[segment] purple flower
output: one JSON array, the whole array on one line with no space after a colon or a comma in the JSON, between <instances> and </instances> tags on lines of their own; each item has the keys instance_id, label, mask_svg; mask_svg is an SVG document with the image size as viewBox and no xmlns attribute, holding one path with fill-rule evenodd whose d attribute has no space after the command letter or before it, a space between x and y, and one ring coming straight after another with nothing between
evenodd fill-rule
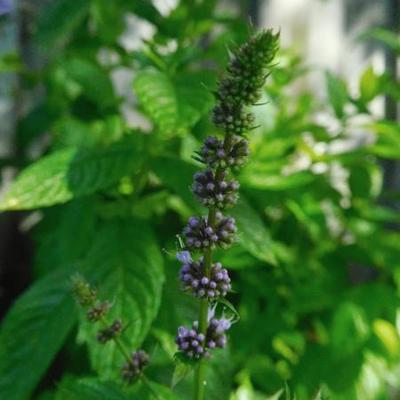
<instances>
[{"instance_id":1,"label":"purple flower","mask_svg":"<svg viewBox=\"0 0 400 400\"><path fill-rule=\"evenodd\" d=\"M227 270L222 267L221 263L215 263L210 267L209 276L205 276L204 267L204 261L202 257L197 261L183 262L180 274L183 290L187 291L200 298L207 298L211 299L225 296L231 288L231 280Z\"/></svg>"},{"instance_id":2,"label":"purple flower","mask_svg":"<svg viewBox=\"0 0 400 400\"><path fill-rule=\"evenodd\" d=\"M204 144L200 151L197 153L199 160L209 167L219 166L225 168L229 167L236 169L245 163L249 154L248 141L242 137L236 136L232 136L229 143L223 143L225 142L213 136L209 136L204 140Z\"/></svg>"},{"instance_id":3,"label":"purple flower","mask_svg":"<svg viewBox=\"0 0 400 400\"><path fill-rule=\"evenodd\" d=\"M11 12L13 7L12 4L12 0L0 0L0 16L3 15L5 15Z\"/></svg>"},{"instance_id":4,"label":"purple flower","mask_svg":"<svg viewBox=\"0 0 400 400\"><path fill-rule=\"evenodd\" d=\"M197 172L194 176L194 182L192 186L192 190L200 202L206 207L215 206L220 209L234 205L238 198L237 192L239 188L239 183L234 180L227 181L227 172L223 171L217 175L210 169L208 169L203 172Z\"/></svg>"},{"instance_id":5,"label":"purple flower","mask_svg":"<svg viewBox=\"0 0 400 400\"><path fill-rule=\"evenodd\" d=\"M180 251L182 252L178 252L176 255L177 260L183 263L190 263L192 260L191 255L189 251Z\"/></svg>"},{"instance_id":6,"label":"purple flower","mask_svg":"<svg viewBox=\"0 0 400 400\"><path fill-rule=\"evenodd\" d=\"M183 229L183 234L185 237L187 247L193 250L198 250L218 246L225 248L232 244L235 239L236 227L234 218L228 217L224 217L221 212L216 212L215 221L215 227L209 227L207 217L204 216L200 217L190 217L188 225Z\"/></svg>"},{"instance_id":7,"label":"purple flower","mask_svg":"<svg viewBox=\"0 0 400 400\"><path fill-rule=\"evenodd\" d=\"M180 351L190 358L195 359L199 359L205 357L207 358L211 356L209 350L226 347L227 341L226 332L231 326L231 321L225 318L217 319L213 317L215 308L209 315L213 315L209 320L206 335L199 332L199 326L198 321L193 322L191 329L184 326L179 327L176 338L176 342Z\"/></svg>"}]
</instances>

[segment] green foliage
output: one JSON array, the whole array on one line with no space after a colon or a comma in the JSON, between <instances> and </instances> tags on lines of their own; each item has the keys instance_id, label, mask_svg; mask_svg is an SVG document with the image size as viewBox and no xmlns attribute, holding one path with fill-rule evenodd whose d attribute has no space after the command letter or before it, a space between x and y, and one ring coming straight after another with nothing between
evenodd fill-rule
<instances>
[{"instance_id":1,"label":"green foliage","mask_svg":"<svg viewBox=\"0 0 400 400\"><path fill-rule=\"evenodd\" d=\"M37 282L17 300L2 323L0 334L0 392L2 397L12 400L28 399L33 390L63 344L76 319L74 303L71 297L68 282L72 270L68 268L50 274Z\"/></svg>"},{"instance_id":2,"label":"green foliage","mask_svg":"<svg viewBox=\"0 0 400 400\"><path fill-rule=\"evenodd\" d=\"M10 309L0 327L0 398L10 400L41 399L155 399L153 392L140 381L128 389L120 381L121 358L113 343L97 344L96 331L75 308L68 286L69 278L77 270L98 288L100 298L112 301L111 318L121 318L127 327L122 339L129 351L143 345L153 358L146 374L152 389L161 399L191 398L189 366L173 363L175 327L198 318L192 299L179 291L173 238L191 213L200 211L189 190L198 163L190 157L204 137L217 133L208 121L216 78L229 59L226 49L244 41L249 31L244 20L215 7L218 1L181 1L169 15L162 15L150 1L75 1L55 0L41 10L34 40L49 56L47 65L28 77L18 55L1 59L1 71L18 70L27 90L39 88L47 95L20 119L17 132L18 160L1 160L1 165L15 165L23 169L0 202L0 210L39 210L41 219L31 232L36 246L33 284ZM400 160L399 124L371 114L371 103L386 94L396 101L400 99L399 83L369 67L361 74L357 91L330 71L326 73L326 91L323 102L302 87L309 70L292 50L283 50L263 94L268 104L253 108L259 127L250 133L251 161L237 177L241 185L241 199L237 207L227 212L236 218L239 230L238 243L221 260L234 272L232 306L224 304L228 314L237 308L241 320L231 328L230 347L209 363L207 382L210 400L308 399L381 400L399 388L397 376L400 363L399 311L400 263L398 212L386 206L386 201L399 199L398 192L385 193L381 159ZM156 33L133 52L119 41L129 13L151 24ZM130 97L115 90L114 74L127 69L132 72L136 110L151 122L142 131L120 111L132 106ZM367 34L398 53L398 36L377 29ZM65 358L59 374L45 377L60 350ZM370 139L365 142L352 141L355 132L365 132ZM42 148L42 155L32 162L32 150ZM73 329L80 317L79 328Z\"/></svg>"},{"instance_id":3,"label":"green foliage","mask_svg":"<svg viewBox=\"0 0 400 400\"><path fill-rule=\"evenodd\" d=\"M213 100L210 91L206 86L210 79L208 73L202 73L179 74L173 81L166 72L153 69L145 69L139 73L134 82L133 88L139 99L146 113L157 126L167 135L173 133L179 132L183 129L192 127L210 108Z\"/></svg>"},{"instance_id":4,"label":"green foliage","mask_svg":"<svg viewBox=\"0 0 400 400\"><path fill-rule=\"evenodd\" d=\"M140 166L143 157L139 144L134 142L119 143L102 150L84 150L73 148L63 149L41 159L29 167L18 178L3 200L0 205L0 210L29 209L50 206L55 204L64 203L72 199L87 195L108 187L116 183L123 177L134 173Z\"/></svg>"},{"instance_id":5,"label":"green foliage","mask_svg":"<svg viewBox=\"0 0 400 400\"><path fill-rule=\"evenodd\" d=\"M99 400L103 399L116 400L127 400L128 396L123 393L114 382L103 382L93 379L87 378L85 379L68 379L61 383L54 400Z\"/></svg>"},{"instance_id":6,"label":"green foliage","mask_svg":"<svg viewBox=\"0 0 400 400\"><path fill-rule=\"evenodd\" d=\"M122 221L115 221L104 224L101 229L97 232L96 239L83 261L83 269L101 288L100 296L105 299L111 299L115 303L110 313L110 320L120 318L126 325L125 335L129 338L129 346L136 348L140 346L148 331L157 313L160 303L164 278L160 251L150 230L145 223L134 219L129 219ZM79 338L88 344L92 366L103 377L108 377L116 373L118 379L119 368L124 361L114 342L101 347L94 339L98 327L86 322L81 325Z\"/></svg>"}]
</instances>

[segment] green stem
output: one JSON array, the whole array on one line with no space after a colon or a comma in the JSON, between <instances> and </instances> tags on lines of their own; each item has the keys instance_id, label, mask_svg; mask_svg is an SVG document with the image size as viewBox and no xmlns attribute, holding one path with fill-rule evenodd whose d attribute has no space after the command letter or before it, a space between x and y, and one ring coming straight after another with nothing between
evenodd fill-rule
<instances>
[{"instance_id":1,"label":"green stem","mask_svg":"<svg viewBox=\"0 0 400 400\"><path fill-rule=\"evenodd\" d=\"M123 344L119 337L114 336L112 339L116 345L118 349L124 357L129 364L131 361L131 357L128 351ZM105 317L103 316L100 320L104 327L107 328L109 327L109 323Z\"/></svg>"},{"instance_id":2,"label":"green stem","mask_svg":"<svg viewBox=\"0 0 400 400\"><path fill-rule=\"evenodd\" d=\"M195 373L194 382L194 400L204 400L206 383L205 379L206 369L206 361L202 358L198 363ZM205 299L200 300L199 319L199 332L203 333L206 336L208 325L208 300ZM209 279L212 262L212 252L211 248L207 248L204 252L204 273ZM217 211L215 207L210 207L208 215L208 226L215 228L216 211ZM231 146L232 135L226 133L224 140L224 147L226 150ZM219 166L215 172L217 180L220 178L224 170L225 169Z\"/></svg>"},{"instance_id":3,"label":"green stem","mask_svg":"<svg viewBox=\"0 0 400 400\"><path fill-rule=\"evenodd\" d=\"M201 359L198 363L195 373L194 384L194 400L204 400L205 396L205 387L206 383L205 380L206 364L204 359ZM208 299L200 299L199 320L199 331L205 335L206 335L208 324ZM205 276L209 277L212 261L212 252L211 248L207 248L204 253L204 270ZM214 226L215 222L215 208L210 208L208 218L208 226Z\"/></svg>"}]
</instances>

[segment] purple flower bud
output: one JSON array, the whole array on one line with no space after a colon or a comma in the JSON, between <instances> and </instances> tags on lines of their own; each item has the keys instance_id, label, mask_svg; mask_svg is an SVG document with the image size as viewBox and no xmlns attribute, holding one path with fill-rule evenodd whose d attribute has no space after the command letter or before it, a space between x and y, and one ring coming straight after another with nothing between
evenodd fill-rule
<instances>
[{"instance_id":1,"label":"purple flower bud","mask_svg":"<svg viewBox=\"0 0 400 400\"><path fill-rule=\"evenodd\" d=\"M203 277L201 280L201 284L203 285L207 285L209 283L209 279L207 277Z\"/></svg>"}]
</instances>

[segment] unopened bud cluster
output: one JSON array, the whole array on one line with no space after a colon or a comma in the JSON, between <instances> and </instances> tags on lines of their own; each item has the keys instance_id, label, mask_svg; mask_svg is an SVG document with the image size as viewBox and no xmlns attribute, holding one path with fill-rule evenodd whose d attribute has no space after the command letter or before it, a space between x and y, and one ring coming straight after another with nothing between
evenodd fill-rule
<instances>
[{"instance_id":1,"label":"unopened bud cluster","mask_svg":"<svg viewBox=\"0 0 400 400\"><path fill-rule=\"evenodd\" d=\"M235 239L235 234L237 230L234 218L230 217L224 217L221 212L216 212L215 217L215 223L212 227L208 222L208 217L203 216L201 217L191 217L186 227L184 228L183 233L186 240L186 244L189 249L198 250L218 246L225 248L233 243Z\"/></svg>"},{"instance_id":2,"label":"unopened bud cluster","mask_svg":"<svg viewBox=\"0 0 400 400\"><path fill-rule=\"evenodd\" d=\"M116 319L111 323L108 322L106 317L112 305L107 301L99 301L97 290L90 285L82 276L77 275L72 278L72 289L79 304L88 308L86 312L87 320L92 323L97 323L101 322L104 326L98 332L96 336L98 342L104 344L112 340L117 340L123 330L123 325L120 319ZM122 378L129 383L135 380L142 373L143 369L149 362L149 357L142 349L132 353L130 360L121 368Z\"/></svg>"},{"instance_id":3,"label":"unopened bud cluster","mask_svg":"<svg viewBox=\"0 0 400 400\"><path fill-rule=\"evenodd\" d=\"M146 352L142 350L137 351L132 353L130 360L123 365L122 370L122 379L129 383L131 383L137 379L142 373L144 369L149 363L149 357Z\"/></svg>"},{"instance_id":4,"label":"unopened bud cluster","mask_svg":"<svg viewBox=\"0 0 400 400\"><path fill-rule=\"evenodd\" d=\"M223 268L221 263L218 262L213 264L210 269L209 277L204 276L204 260L202 256L198 261L191 260L184 263L180 271L180 279L182 283L183 290L190 292L195 296L201 298L215 299L222 296L223 297L231 290L231 281L227 269Z\"/></svg>"},{"instance_id":5,"label":"unopened bud cluster","mask_svg":"<svg viewBox=\"0 0 400 400\"><path fill-rule=\"evenodd\" d=\"M196 159L210 167L219 167L224 168L229 167L233 169L236 169L244 165L249 154L248 142L244 138L237 136L232 136L230 144L226 150L224 147L224 141L214 136L210 136L205 139L204 144L200 151L197 154Z\"/></svg>"},{"instance_id":6,"label":"unopened bud cluster","mask_svg":"<svg viewBox=\"0 0 400 400\"><path fill-rule=\"evenodd\" d=\"M178 334L176 338L176 342L180 351L181 351L190 358L198 359L203 357L210 358L210 350L217 348L223 348L227 345L227 340L225 332L230 328L231 324L229 320L225 319L219 319L212 318L209 322L208 328L205 334L199 332L199 325L198 321L194 321L191 328L189 328L182 326L178 328Z\"/></svg>"},{"instance_id":7,"label":"unopened bud cluster","mask_svg":"<svg viewBox=\"0 0 400 400\"><path fill-rule=\"evenodd\" d=\"M100 330L97 335L97 340L101 343L105 343L114 338L120 335L120 334L122 330L122 322L119 320L115 320L111 325L105 328Z\"/></svg>"},{"instance_id":8,"label":"unopened bud cluster","mask_svg":"<svg viewBox=\"0 0 400 400\"><path fill-rule=\"evenodd\" d=\"M239 183L230 175L244 165L249 155L248 143L244 135L254 128L254 116L248 108L260 99L262 89L278 47L278 36L267 30L255 36L237 50L228 65L227 72L219 82L215 95L217 102L212 112L212 121L224 134L223 139L211 135L205 139L203 145L194 158L205 165L205 169L195 174L192 191L199 202L208 209L208 216L192 216L183 231L186 251L178 253L177 257L183 264L180 271L180 278L183 290L205 301L213 301L225 296L231 289L231 281L227 270L219 263L212 263L211 250L216 247L226 248L234 243L237 229L234 218L223 215L221 211L235 204L238 199ZM207 329L203 311L201 318L202 331L199 331L199 322L194 322L191 328L180 327L176 339L179 350L191 358L197 359L210 356L210 349L225 347L227 341L225 332L230 328L230 320L209 318ZM192 256L196 251L205 253L196 260L192 260Z\"/></svg>"},{"instance_id":9,"label":"unopened bud cluster","mask_svg":"<svg viewBox=\"0 0 400 400\"><path fill-rule=\"evenodd\" d=\"M223 209L227 206L231 206L236 203L238 196L237 192L239 188L239 183L235 180L227 180L227 171L222 170L218 177L210 168L201 172L197 172L194 176L194 182L192 189L197 198L204 206L209 207L214 206L219 209Z\"/></svg>"}]
</instances>

